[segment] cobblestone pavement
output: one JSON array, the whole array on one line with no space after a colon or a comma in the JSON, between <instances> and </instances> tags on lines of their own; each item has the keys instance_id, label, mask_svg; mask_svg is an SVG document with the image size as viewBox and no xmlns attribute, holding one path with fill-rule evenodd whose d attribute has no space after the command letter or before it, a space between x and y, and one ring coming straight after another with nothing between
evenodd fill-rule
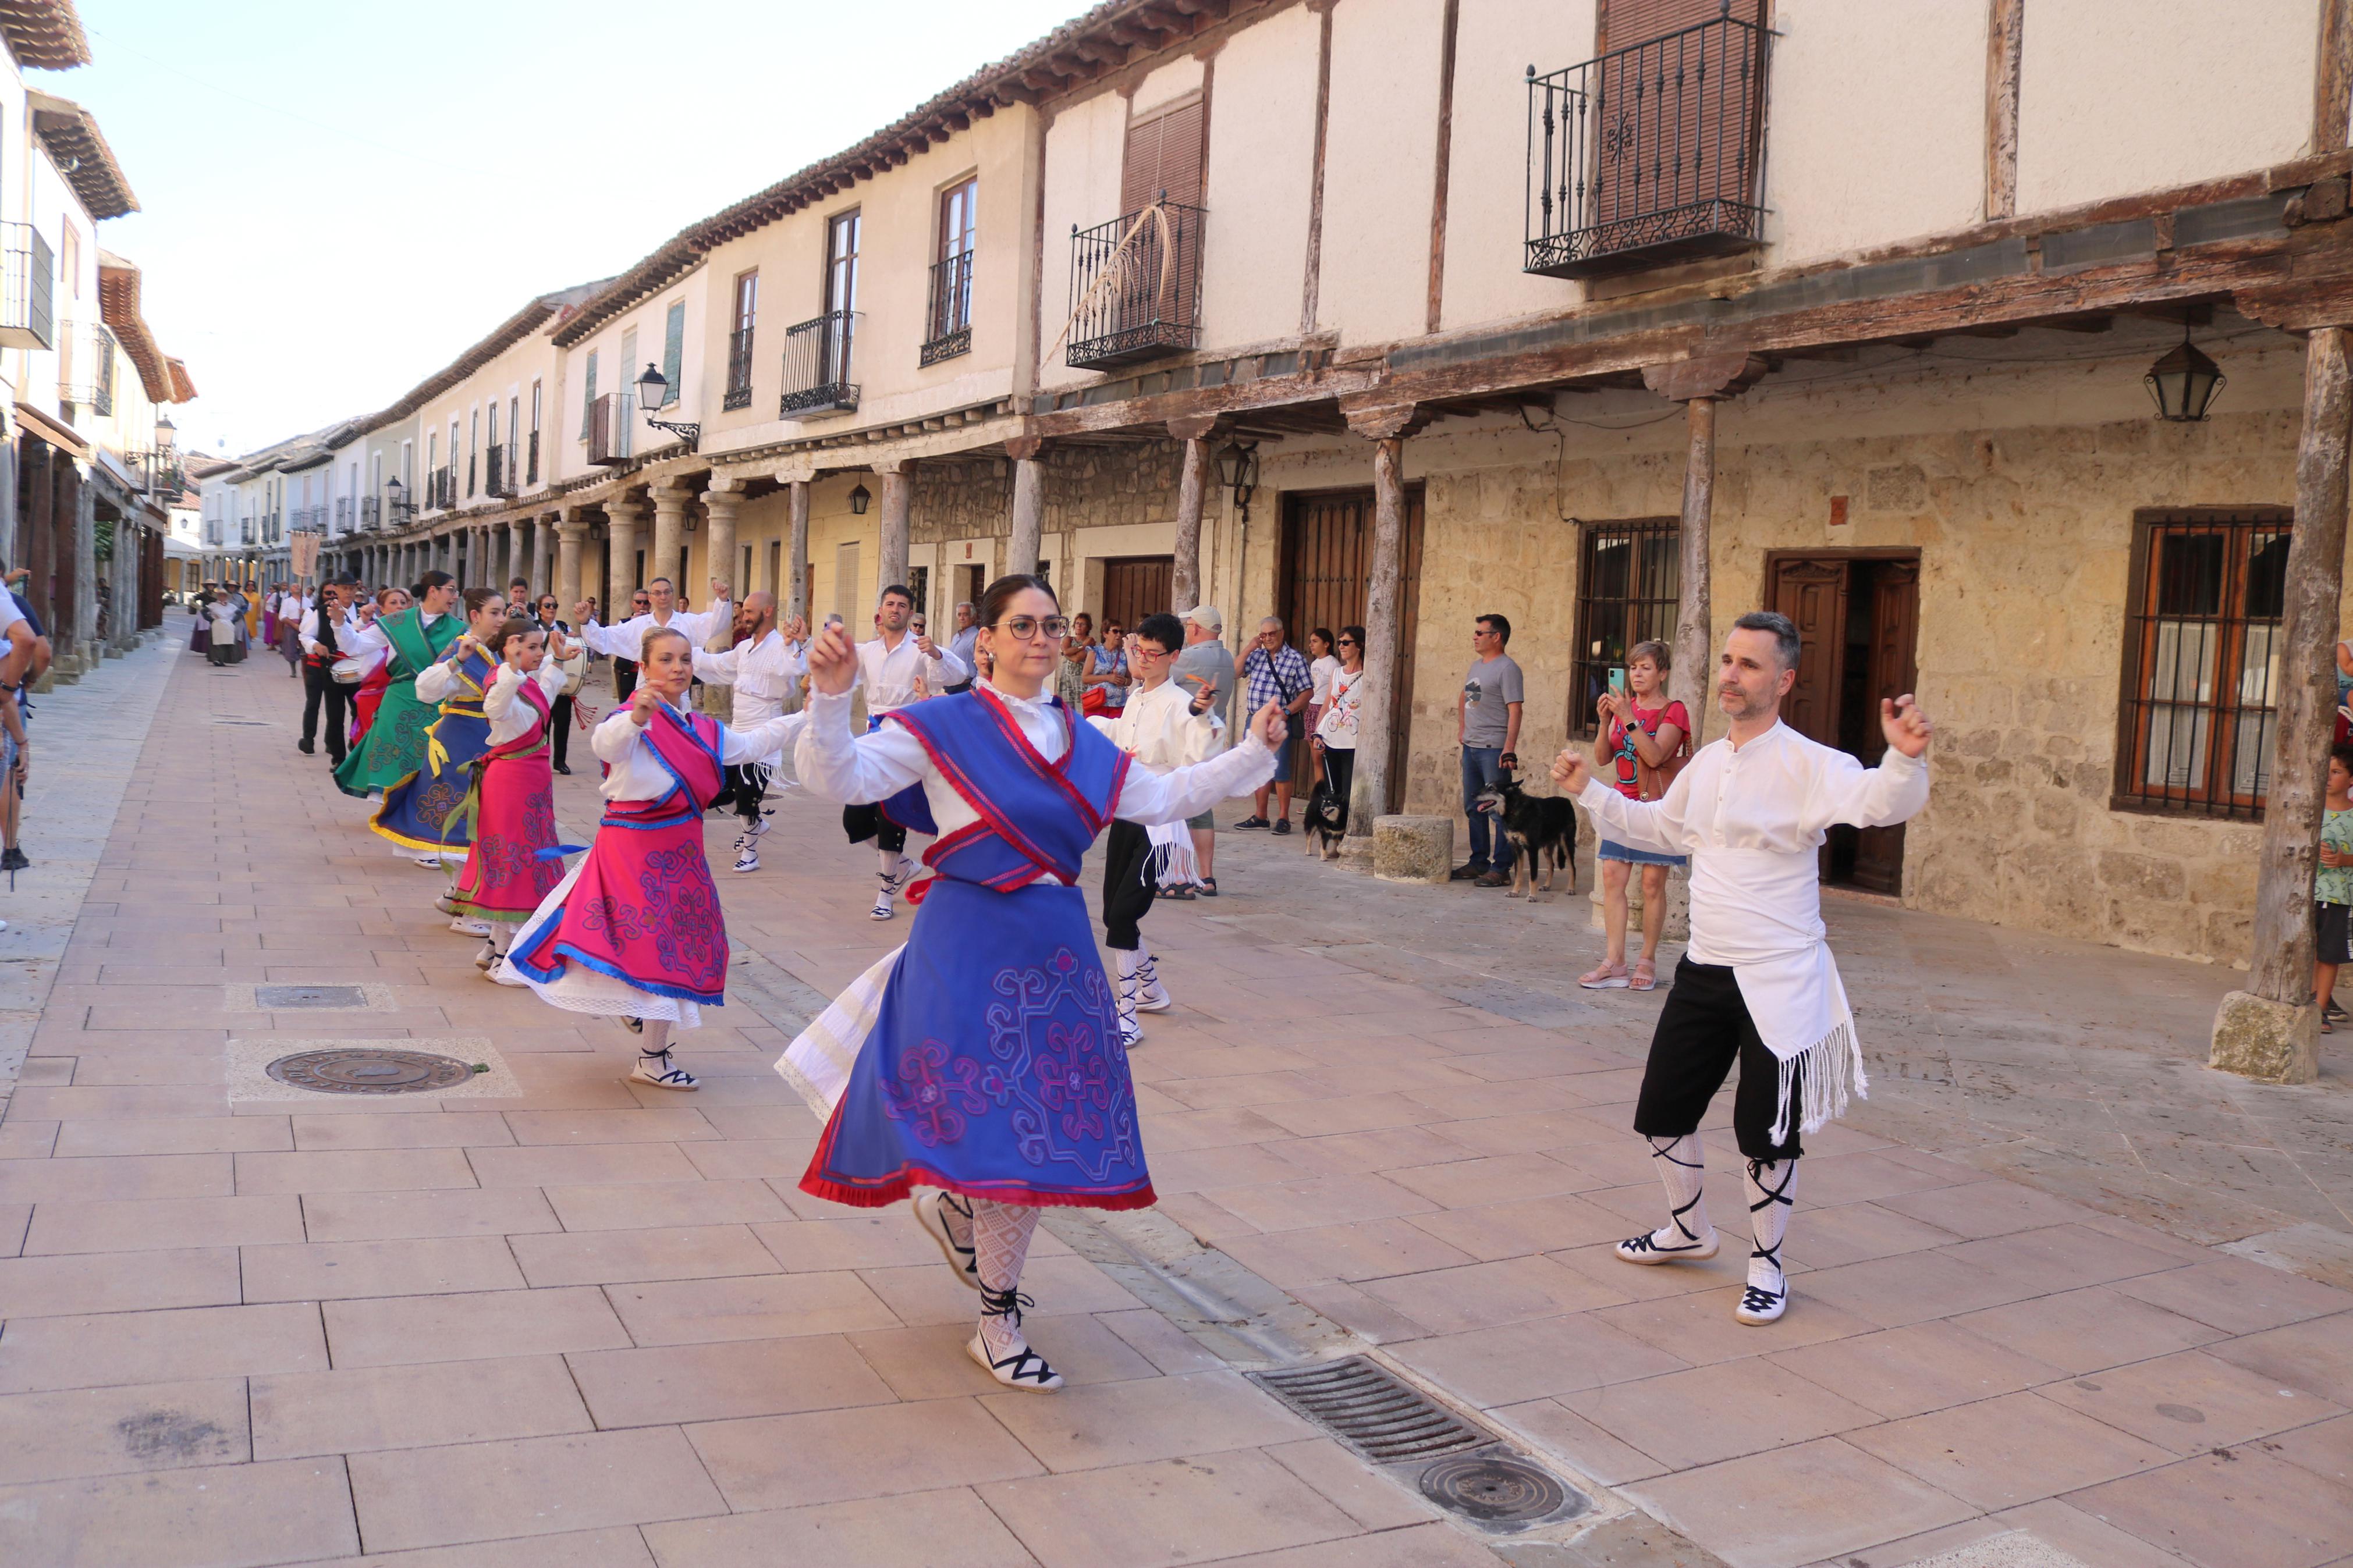
<instances>
[{"instance_id":1,"label":"cobblestone pavement","mask_svg":"<svg viewBox=\"0 0 2353 1568\"><path fill-rule=\"evenodd\" d=\"M1655 997L1584 995L1565 979L1591 963L1584 900L1383 886L1273 838L1221 837L1222 899L1157 909L1145 927L1178 1000L1134 1058L1161 1207L1113 1222L1053 1215L1030 1270L1034 1336L1073 1383L1056 1398L1002 1393L960 1357L972 1304L903 1214L851 1215L797 1191L817 1127L769 1065L808 1007L905 932L867 921L872 855L841 844L832 811L787 795L757 876L721 878L739 959L725 1019L685 1042L706 1089L692 1098L628 1088L625 1037L484 982L429 905L437 879L389 853L291 738L298 711L274 660L217 673L168 645L47 700L53 736L124 679L169 680L115 814L100 791L36 797L30 854L81 811L113 819L0 1131L0 1563L187 1565L382 1560L406 1564L1028 1563L1513 1564L1905 1564L1958 1551L1975 1563L2325 1564L2353 1548L2353 1296L2343 1292L2346 1083L2258 1090L2196 1066L2225 973L1852 903L1833 913L1879 1079L1868 1108L1810 1143L1790 1243L1796 1305L1770 1330L1734 1322L1740 1248L1694 1268L1629 1269L1606 1244L1660 1217L1645 1152L1624 1129ZM1593 1521L1511 1538L1480 1535L1304 1423L1240 1374L1270 1360L1364 1350L1504 1431L1594 1496ZM274 1099L248 1065L313 1040L406 1039L499 1069L448 1100ZM261 984L362 987L356 1011L256 1007ZM559 782L559 815L575 836L594 820L593 764ZM1710 1198L1720 1224L1742 1213L1728 1138L1715 1139Z\"/></svg>"}]
</instances>

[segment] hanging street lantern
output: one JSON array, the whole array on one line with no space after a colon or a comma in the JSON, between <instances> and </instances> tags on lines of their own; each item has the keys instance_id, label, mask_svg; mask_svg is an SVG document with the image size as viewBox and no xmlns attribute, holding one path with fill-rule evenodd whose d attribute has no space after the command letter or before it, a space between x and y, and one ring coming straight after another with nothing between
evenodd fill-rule
<instances>
[{"instance_id":1,"label":"hanging street lantern","mask_svg":"<svg viewBox=\"0 0 2353 1568\"><path fill-rule=\"evenodd\" d=\"M2211 404L2227 383L2217 363L2190 342L2186 322L2183 341L2157 362L2143 378L2162 419L2170 422L2200 422L2206 419Z\"/></svg>"},{"instance_id":2,"label":"hanging street lantern","mask_svg":"<svg viewBox=\"0 0 2353 1568\"><path fill-rule=\"evenodd\" d=\"M854 515L864 515L867 511L872 497L861 481L851 491L849 498L850 508Z\"/></svg>"}]
</instances>

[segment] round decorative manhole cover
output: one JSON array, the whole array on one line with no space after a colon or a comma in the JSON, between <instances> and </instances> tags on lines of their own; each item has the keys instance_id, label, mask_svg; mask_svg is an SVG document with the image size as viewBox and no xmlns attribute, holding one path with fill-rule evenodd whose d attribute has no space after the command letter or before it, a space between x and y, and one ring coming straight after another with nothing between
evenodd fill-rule
<instances>
[{"instance_id":1,"label":"round decorative manhole cover","mask_svg":"<svg viewBox=\"0 0 2353 1568\"><path fill-rule=\"evenodd\" d=\"M338 1048L300 1053L272 1061L266 1069L271 1079L295 1087L332 1093L385 1095L444 1089L466 1082L473 1076L473 1067L460 1060L429 1053L385 1048Z\"/></svg>"},{"instance_id":2,"label":"round decorative manhole cover","mask_svg":"<svg viewBox=\"0 0 2353 1568\"><path fill-rule=\"evenodd\" d=\"M1568 1500L1563 1484L1535 1466L1507 1457L1472 1454L1438 1460L1421 1473L1419 1485L1424 1495L1444 1508L1474 1520L1488 1521L1521 1521L1537 1520L1560 1510Z\"/></svg>"}]
</instances>

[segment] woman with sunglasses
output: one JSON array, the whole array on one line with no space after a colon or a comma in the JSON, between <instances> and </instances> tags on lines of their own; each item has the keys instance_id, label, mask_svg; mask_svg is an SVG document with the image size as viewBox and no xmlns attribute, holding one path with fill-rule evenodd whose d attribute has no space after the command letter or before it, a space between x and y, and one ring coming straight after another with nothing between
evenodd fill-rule
<instances>
[{"instance_id":1,"label":"woman with sunglasses","mask_svg":"<svg viewBox=\"0 0 2353 1568\"><path fill-rule=\"evenodd\" d=\"M1326 700L1311 738L1321 773L1345 816L1352 790L1354 756L1357 742L1360 700L1357 689L1363 678L1364 628L1354 625L1344 626L1330 645L1337 656L1337 667L1329 677Z\"/></svg>"},{"instance_id":2,"label":"woman with sunglasses","mask_svg":"<svg viewBox=\"0 0 2353 1568\"><path fill-rule=\"evenodd\" d=\"M910 898L920 906L906 945L867 972L788 1050L778 1069L828 1118L801 1188L851 1206L881 1207L925 1187L915 1212L962 1281L981 1292L978 1329L966 1352L1008 1388L1049 1392L1062 1381L1023 1338L1018 1279L1039 1208L1054 1205L1132 1209L1155 1203L1117 1014L1078 879L1084 853L1113 818L1145 824L1182 820L1269 778L1284 717L1270 705L1240 744L1208 761L1157 774L1141 767L1051 692L1069 626L1043 579L1011 574L983 595L976 644L989 672L968 691L897 709L875 733L852 737L849 695L857 668L849 640L830 627L811 645L808 720L795 748L798 779L813 796L848 804L888 802L891 816L936 837L923 858L937 874Z\"/></svg>"},{"instance_id":3,"label":"woman with sunglasses","mask_svg":"<svg viewBox=\"0 0 2353 1568\"><path fill-rule=\"evenodd\" d=\"M566 668L566 679L552 703L549 721L554 773L569 776L570 771L566 763L568 736L574 725L575 696L585 680L586 647L575 644L572 656L561 661ZM558 616L559 601L552 595L542 595L534 605L535 623L547 637L550 648L555 647L558 634L569 641L573 627Z\"/></svg>"}]
</instances>

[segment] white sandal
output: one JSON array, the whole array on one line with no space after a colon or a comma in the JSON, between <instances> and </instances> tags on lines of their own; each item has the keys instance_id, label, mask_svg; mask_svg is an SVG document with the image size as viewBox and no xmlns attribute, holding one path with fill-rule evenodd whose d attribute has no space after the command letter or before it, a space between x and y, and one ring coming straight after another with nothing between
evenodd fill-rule
<instances>
[{"instance_id":1,"label":"white sandal","mask_svg":"<svg viewBox=\"0 0 2353 1568\"><path fill-rule=\"evenodd\" d=\"M691 1091L699 1089L699 1081L691 1074L672 1065L669 1048L657 1053L640 1052L638 1063L628 1080L670 1090Z\"/></svg>"},{"instance_id":2,"label":"white sandal","mask_svg":"<svg viewBox=\"0 0 2353 1568\"><path fill-rule=\"evenodd\" d=\"M1020 1391L1048 1393L1061 1389L1064 1380L1025 1342L1001 1359L990 1356L984 1334L977 1331L966 1346L967 1353L1004 1385ZM1035 1303L1013 1290L997 1291L981 1285L982 1316L1007 1317L1018 1331L1022 1309Z\"/></svg>"}]
</instances>

